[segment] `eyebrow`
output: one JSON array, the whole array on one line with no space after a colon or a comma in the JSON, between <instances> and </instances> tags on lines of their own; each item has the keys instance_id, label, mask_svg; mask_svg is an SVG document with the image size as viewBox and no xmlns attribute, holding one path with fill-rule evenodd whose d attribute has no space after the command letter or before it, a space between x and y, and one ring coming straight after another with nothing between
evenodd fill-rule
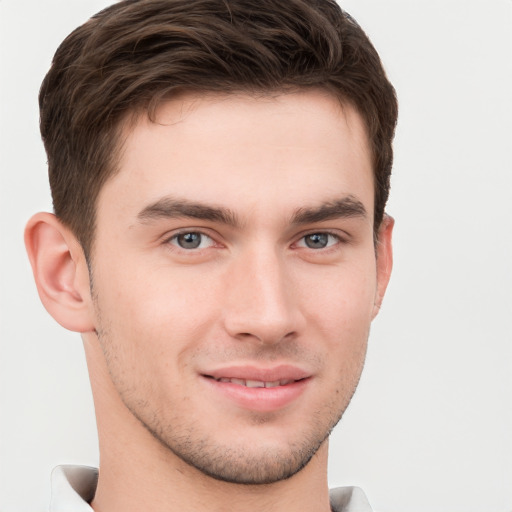
<instances>
[{"instance_id":1,"label":"eyebrow","mask_svg":"<svg viewBox=\"0 0 512 512\"><path fill-rule=\"evenodd\" d=\"M235 227L241 226L237 216L233 211L226 208L194 202L186 200L175 199L170 197L164 197L149 205L139 212L137 217L140 221L144 222L153 220L175 218L191 218L220 222Z\"/></svg>"},{"instance_id":2,"label":"eyebrow","mask_svg":"<svg viewBox=\"0 0 512 512\"><path fill-rule=\"evenodd\" d=\"M312 223L342 218L360 218L364 219L368 216L367 211L362 202L352 195L346 197L324 203L317 207L300 208L296 210L292 218L292 224L303 224Z\"/></svg>"},{"instance_id":3,"label":"eyebrow","mask_svg":"<svg viewBox=\"0 0 512 512\"><path fill-rule=\"evenodd\" d=\"M242 225L236 213L228 208L186 200L177 199L170 197L164 197L142 209L136 217L142 222L162 219L181 218L192 218L222 223L237 228ZM296 225L319 222L341 218L367 218L367 211L362 202L350 195L343 198L323 203L316 207L302 207L297 209L292 216L291 223Z\"/></svg>"}]
</instances>

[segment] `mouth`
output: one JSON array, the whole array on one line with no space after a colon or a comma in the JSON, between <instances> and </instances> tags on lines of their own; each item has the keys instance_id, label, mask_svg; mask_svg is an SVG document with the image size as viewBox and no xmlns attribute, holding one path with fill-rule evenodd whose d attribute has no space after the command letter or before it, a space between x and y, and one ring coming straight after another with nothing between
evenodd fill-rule
<instances>
[{"instance_id":1,"label":"mouth","mask_svg":"<svg viewBox=\"0 0 512 512\"><path fill-rule=\"evenodd\" d=\"M242 409L259 412L270 412L280 410L292 405L306 391L312 379L312 374L294 366L282 365L272 368L263 369L250 366L235 366L201 373L204 382L212 393L212 398Z\"/></svg>"},{"instance_id":2,"label":"mouth","mask_svg":"<svg viewBox=\"0 0 512 512\"><path fill-rule=\"evenodd\" d=\"M205 375L205 377L213 379L218 382L227 383L231 383L240 386L251 388L273 388L281 386L285 386L293 383L298 382L305 379L300 379L296 380L292 379L286 379L271 381L265 381L246 379L232 378L224 377L216 378L212 376Z\"/></svg>"}]
</instances>

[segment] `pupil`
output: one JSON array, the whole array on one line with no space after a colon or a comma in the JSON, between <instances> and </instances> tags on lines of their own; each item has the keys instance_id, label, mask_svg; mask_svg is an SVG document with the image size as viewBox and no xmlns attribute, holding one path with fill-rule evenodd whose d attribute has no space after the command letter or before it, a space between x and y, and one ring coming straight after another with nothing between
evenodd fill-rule
<instances>
[{"instance_id":1,"label":"pupil","mask_svg":"<svg viewBox=\"0 0 512 512\"><path fill-rule=\"evenodd\" d=\"M196 248L200 245L201 241L201 235L198 233L186 233L178 236L178 244L183 248L191 249Z\"/></svg>"},{"instance_id":2,"label":"pupil","mask_svg":"<svg viewBox=\"0 0 512 512\"><path fill-rule=\"evenodd\" d=\"M327 246L328 240L328 235L324 233L316 233L308 235L307 235L305 240L306 244L309 248L323 248Z\"/></svg>"}]
</instances>

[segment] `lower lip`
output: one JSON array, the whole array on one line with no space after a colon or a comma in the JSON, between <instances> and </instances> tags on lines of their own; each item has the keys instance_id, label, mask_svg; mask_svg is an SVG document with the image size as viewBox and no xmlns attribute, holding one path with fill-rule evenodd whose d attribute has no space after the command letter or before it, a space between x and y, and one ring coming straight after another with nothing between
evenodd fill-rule
<instances>
[{"instance_id":1,"label":"lower lip","mask_svg":"<svg viewBox=\"0 0 512 512\"><path fill-rule=\"evenodd\" d=\"M258 412L275 412L289 405L299 397L305 390L310 379L308 378L282 386L278 386L270 388L252 388L227 382L221 382L211 378L203 377L204 382L208 385L217 393L235 403L238 407Z\"/></svg>"}]
</instances>

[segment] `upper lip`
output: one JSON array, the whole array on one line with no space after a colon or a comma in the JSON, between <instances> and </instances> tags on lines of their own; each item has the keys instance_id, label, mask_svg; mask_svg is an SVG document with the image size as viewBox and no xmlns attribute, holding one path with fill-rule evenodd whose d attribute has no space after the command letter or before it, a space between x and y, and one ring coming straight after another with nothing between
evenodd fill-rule
<instances>
[{"instance_id":1,"label":"upper lip","mask_svg":"<svg viewBox=\"0 0 512 512\"><path fill-rule=\"evenodd\" d=\"M311 377L311 373L294 365L284 364L272 367L264 368L248 365L242 365L223 367L210 370L201 373L205 376L211 377L217 380L223 378L248 380L265 382L286 381L284 380L296 381Z\"/></svg>"}]
</instances>

